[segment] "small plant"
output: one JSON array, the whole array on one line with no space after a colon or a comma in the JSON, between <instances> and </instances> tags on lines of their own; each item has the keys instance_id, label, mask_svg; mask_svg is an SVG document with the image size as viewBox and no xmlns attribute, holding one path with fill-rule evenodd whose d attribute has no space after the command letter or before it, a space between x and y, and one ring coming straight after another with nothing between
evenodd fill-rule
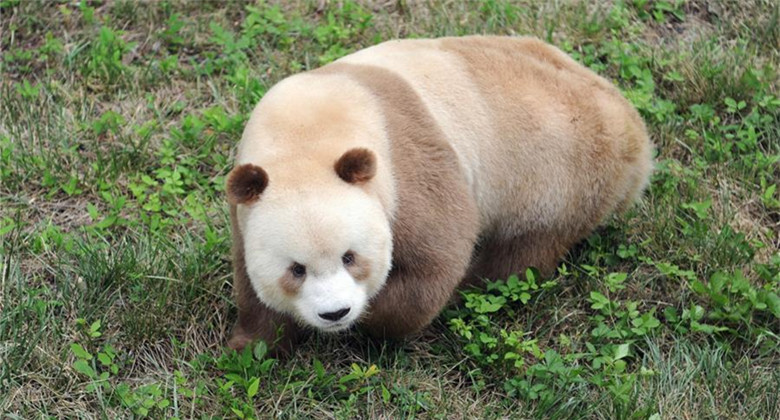
<instances>
[{"instance_id":1,"label":"small plant","mask_svg":"<svg viewBox=\"0 0 780 420\"><path fill-rule=\"evenodd\" d=\"M38 97L41 88L40 84L31 85L29 81L25 79L21 83L17 83L16 86L17 93L20 93L21 97L29 100Z\"/></svg>"},{"instance_id":2,"label":"small plant","mask_svg":"<svg viewBox=\"0 0 780 420\"><path fill-rule=\"evenodd\" d=\"M185 44L185 39L180 32L185 26L185 22L181 19L182 15L178 13L174 13L170 15L165 23L165 28L159 36L164 43L169 46L169 49L176 50L180 47Z\"/></svg>"},{"instance_id":3,"label":"small plant","mask_svg":"<svg viewBox=\"0 0 780 420\"><path fill-rule=\"evenodd\" d=\"M658 23L665 23L671 17L679 21L685 20L685 14L682 8L684 1L680 0L669 1L665 0L632 0L633 4L638 12L640 18L644 20L651 18Z\"/></svg>"},{"instance_id":4,"label":"small plant","mask_svg":"<svg viewBox=\"0 0 780 420\"><path fill-rule=\"evenodd\" d=\"M253 401L259 390L261 378L266 378L276 363L275 359L266 357L268 349L264 341L259 341L253 347L247 346L241 353L231 352L223 354L216 362L217 367L225 371L224 380L218 381L220 396L225 400L226 405L235 416L242 419L250 419L257 418ZM234 387L238 387L238 396L233 391Z\"/></svg>"},{"instance_id":5,"label":"small plant","mask_svg":"<svg viewBox=\"0 0 780 420\"><path fill-rule=\"evenodd\" d=\"M521 280L518 276L511 276L505 281L496 281L488 282L484 293L477 291L462 292L465 309L455 316L451 316L448 322L451 330L467 341L463 349L481 364L498 368L503 364L518 368L524 365L524 354L539 355L535 340L527 340L523 338L525 334L520 330L495 329L491 318L499 315L512 316L515 312L512 303L527 304L534 295L538 295L541 291L551 289L557 284L553 282L537 283L534 270L526 270L525 280Z\"/></svg>"},{"instance_id":6,"label":"small plant","mask_svg":"<svg viewBox=\"0 0 780 420\"><path fill-rule=\"evenodd\" d=\"M366 368L362 367L356 363L352 363L350 367L351 372L341 377L338 381L338 386L342 392L346 392L359 395L371 390L373 386L370 379L380 372L376 365L372 365Z\"/></svg>"},{"instance_id":7,"label":"small plant","mask_svg":"<svg viewBox=\"0 0 780 420\"><path fill-rule=\"evenodd\" d=\"M170 406L171 402L163 385L156 383L134 386L119 381L120 365L117 350L109 344L97 345L98 339L103 335L100 330L102 323L98 320L88 325L84 319L78 319L77 323L90 343L89 347L95 347L99 349L94 353L88 350L82 345L75 342L70 344L70 351L76 360L71 365L73 370L86 377L89 381L85 388L86 392L98 394L98 398L106 399L108 403L118 405L127 409L141 418L155 417L154 413L162 413Z\"/></svg>"},{"instance_id":8,"label":"small plant","mask_svg":"<svg viewBox=\"0 0 780 420\"><path fill-rule=\"evenodd\" d=\"M780 299L771 285L763 288L755 288L742 273L738 271L732 274L721 272L714 273L706 283L697 280L691 283L692 290L698 295L709 299L713 307L706 316L710 319L717 322L724 322L732 324L740 324L749 327L753 322L753 317L758 316L765 312L771 317L780 320Z\"/></svg>"},{"instance_id":9,"label":"small plant","mask_svg":"<svg viewBox=\"0 0 780 420\"><path fill-rule=\"evenodd\" d=\"M98 32L97 38L90 42L89 46L85 50L84 55L81 59L82 63L80 69L84 77L90 79L95 79L97 82L110 85L119 82L128 70L123 61L124 55L134 47L134 43L127 43L122 38L123 32L115 30L105 26L101 26Z\"/></svg>"}]
</instances>

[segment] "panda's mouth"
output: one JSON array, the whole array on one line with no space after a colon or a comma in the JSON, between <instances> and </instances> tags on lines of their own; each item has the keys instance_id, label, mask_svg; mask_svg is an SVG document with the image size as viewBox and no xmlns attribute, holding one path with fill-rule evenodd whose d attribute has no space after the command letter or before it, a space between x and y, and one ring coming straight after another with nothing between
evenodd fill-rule
<instances>
[{"instance_id":1,"label":"panda's mouth","mask_svg":"<svg viewBox=\"0 0 780 420\"><path fill-rule=\"evenodd\" d=\"M345 320L343 321L339 321L320 326L319 325L319 329L324 332L333 333L343 331L349 329L352 325L354 323L350 320Z\"/></svg>"}]
</instances>

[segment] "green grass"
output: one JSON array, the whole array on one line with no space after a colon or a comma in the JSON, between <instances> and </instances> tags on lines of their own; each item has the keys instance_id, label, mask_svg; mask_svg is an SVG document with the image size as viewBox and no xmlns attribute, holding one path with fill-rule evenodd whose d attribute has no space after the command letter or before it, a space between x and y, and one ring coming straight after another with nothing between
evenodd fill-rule
<instances>
[{"instance_id":1,"label":"green grass","mask_svg":"<svg viewBox=\"0 0 780 420\"><path fill-rule=\"evenodd\" d=\"M769 0L562 2L521 1L327 2L164 1L145 3L132 1L92 2L0 0L0 391L0 412L13 418L408 417L433 418L719 418L764 419L780 417L780 191L779 11ZM230 295L229 228L222 188L234 148L250 110L271 85L289 74L316 67L387 38L473 34L532 34L560 46L579 61L613 80L643 114L658 150L658 167L644 201L626 214L617 216L569 254L555 279L510 277L483 290L464 292L461 305L450 307L421 335L402 343L378 342L356 332L336 337L313 335L287 360L270 359L261 345L236 355L223 347L236 313Z\"/></svg>"}]
</instances>

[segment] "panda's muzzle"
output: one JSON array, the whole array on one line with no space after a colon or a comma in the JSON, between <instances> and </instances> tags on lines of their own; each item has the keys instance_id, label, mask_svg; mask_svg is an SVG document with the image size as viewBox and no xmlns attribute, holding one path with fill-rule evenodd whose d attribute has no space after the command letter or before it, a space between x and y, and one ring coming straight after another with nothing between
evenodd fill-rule
<instances>
[{"instance_id":1,"label":"panda's muzzle","mask_svg":"<svg viewBox=\"0 0 780 420\"><path fill-rule=\"evenodd\" d=\"M349 313L351 308L347 307L336 311L323 313L319 313L318 316L324 320L333 322L337 321L341 319Z\"/></svg>"}]
</instances>

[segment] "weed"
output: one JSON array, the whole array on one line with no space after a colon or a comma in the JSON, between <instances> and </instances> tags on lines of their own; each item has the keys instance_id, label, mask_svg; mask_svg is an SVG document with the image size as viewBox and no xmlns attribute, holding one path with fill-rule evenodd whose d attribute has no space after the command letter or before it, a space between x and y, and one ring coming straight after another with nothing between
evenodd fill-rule
<instances>
[{"instance_id":1,"label":"weed","mask_svg":"<svg viewBox=\"0 0 780 420\"><path fill-rule=\"evenodd\" d=\"M427 2L150 2L45 2L0 0L0 295L0 411L13 417L256 418L390 417L411 418L778 418L780 302L780 260L777 224L780 219L780 100L777 93L777 9L764 2L697 2L639 0L606 2L431 1ZM235 312L230 299L229 232L223 188L233 149L251 110L273 84L290 74L311 69L387 38L473 34L531 34L556 44L580 62L611 79L642 114L657 148L657 168L643 203L610 221L570 253L553 278L541 279L534 270L504 279L490 279L482 289L465 291L422 336L403 343L374 342L358 331L335 337L312 334L287 360L270 357L264 342L238 353L223 348Z\"/></svg>"}]
</instances>

